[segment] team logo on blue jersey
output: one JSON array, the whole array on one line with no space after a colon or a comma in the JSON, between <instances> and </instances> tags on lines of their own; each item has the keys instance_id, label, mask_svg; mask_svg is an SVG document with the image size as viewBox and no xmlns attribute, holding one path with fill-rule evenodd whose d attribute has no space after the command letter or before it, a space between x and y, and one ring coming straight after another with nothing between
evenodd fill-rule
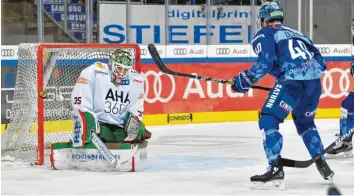
<instances>
[{"instance_id":1,"label":"team logo on blue jersey","mask_svg":"<svg viewBox=\"0 0 354 196\"><path fill-rule=\"evenodd\" d=\"M312 111L309 111L305 112L305 117L308 118L315 116L316 112L316 109Z\"/></svg>"},{"instance_id":2,"label":"team logo on blue jersey","mask_svg":"<svg viewBox=\"0 0 354 196\"><path fill-rule=\"evenodd\" d=\"M293 109L289 104L284 101L281 101L279 105L281 109L283 109L285 112L290 113L294 110Z\"/></svg>"},{"instance_id":3,"label":"team logo on blue jersey","mask_svg":"<svg viewBox=\"0 0 354 196\"><path fill-rule=\"evenodd\" d=\"M270 108L272 108L274 103L275 103L281 90L282 86L283 85L277 84L276 85L273 90L271 95L270 95L265 107Z\"/></svg>"}]
</instances>

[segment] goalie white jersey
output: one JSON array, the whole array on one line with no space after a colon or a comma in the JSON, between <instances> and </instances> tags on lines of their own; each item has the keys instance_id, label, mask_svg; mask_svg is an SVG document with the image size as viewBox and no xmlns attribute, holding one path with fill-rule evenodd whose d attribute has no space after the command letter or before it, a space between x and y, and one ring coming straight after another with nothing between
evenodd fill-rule
<instances>
[{"instance_id":1,"label":"goalie white jersey","mask_svg":"<svg viewBox=\"0 0 354 196\"><path fill-rule=\"evenodd\" d=\"M132 70L121 80L119 85L115 85L112 81L112 73L107 64L99 62L97 62L82 70L80 75L76 82L71 96L72 100L72 104L79 108L88 110L96 114L99 122L103 122L122 126L124 122L124 118L127 112L131 112L142 120L144 109L144 80L143 75Z\"/></svg>"}]
</instances>

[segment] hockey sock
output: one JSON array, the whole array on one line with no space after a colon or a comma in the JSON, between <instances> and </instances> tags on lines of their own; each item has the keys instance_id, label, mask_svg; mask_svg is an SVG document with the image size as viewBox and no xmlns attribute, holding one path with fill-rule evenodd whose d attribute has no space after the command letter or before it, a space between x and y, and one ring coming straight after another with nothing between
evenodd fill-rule
<instances>
[{"instance_id":1,"label":"hockey sock","mask_svg":"<svg viewBox=\"0 0 354 196\"><path fill-rule=\"evenodd\" d=\"M340 134L341 136L347 133L349 130L354 128L354 114L348 114L344 117L342 116L340 120ZM345 139L349 139L351 140L353 136L353 133L352 133Z\"/></svg>"},{"instance_id":2,"label":"hockey sock","mask_svg":"<svg viewBox=\"0 0 354 196\"><path fill-rule=\"evenodd\" d=\"M303 141L307 148L309 152L312 157L322 152L324 149L321 139L317 130L317 128L309 128L309 129L302 133L301 135L303 139Z\"/></svg>"},{"instance_id":3,"label":"hockey sock","mask_svg":"<svg viewBox=\"0 0 354 196\"><path fill-rule=\"evenodd\" d=\"M277 129L270 129L264 131L264 139L263 144L264 148L268 161L269 165L270 165L276 161L282 149L283 144L283 140L282 136L278 131Z\"/></svg>"}]
</instances>

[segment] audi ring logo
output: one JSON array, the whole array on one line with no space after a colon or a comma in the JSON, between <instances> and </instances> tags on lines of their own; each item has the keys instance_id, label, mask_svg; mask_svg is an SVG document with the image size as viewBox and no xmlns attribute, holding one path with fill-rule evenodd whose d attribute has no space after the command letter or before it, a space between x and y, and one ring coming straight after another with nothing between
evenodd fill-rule
<instances>
[{"instance_id":1,"label":"audi ring logo","mask_svg":"<svg viewBox=\"0 0 354 196\"><path fill-rule=\"evenodd\" d=\"M145 92L145 101L149 103L153 103L157 101L164 103L165 103L169 101L173 98L175 92L176 86L175 80L174 80L173 76L164 74L165 73L160 72L156 73L157 72L153 71L150 70L145 73L146 80L145 85L146 85ZM169 92L168 96L162 98L163 82L161 78L162 75L166 75L171 81L172 88L169 91ZM149 85L151 85L147 79L149 76L152 77L153 77L152 83L153 95L152 97L148 97L149 91L150 90Z\"/></svg>"},{"instance_id":2,"label":"audi ring logo","mask_svg":"<svg viewBox=\"0 0 354 196\"><path fill-rule=\"evenodd\" d=\"M176 48L173 50L173 54L176 55L187 55L188 50L185 48Z\"/></svg>"},{"instance_id":3,"label":"audi ring logo","mask_svg":"<svg viewBox=\"0 0 354 196\"><path fill-rule=\"evenodd\" d=\"M13 49L1 49L1 56L4 57L11 57L15 56L15 50Z\"/></svg>"},{"instance_id":4,"label":"audi ring logo","mask_svg":"<svg viewBox=\"0 0 354 196\"><path fill-rule=\"evenodd\" d=\"M228 48L216 48L216 54L219 55L225 55L230 54L230 49Z\"/></svg>"},{"instance_id":5,"label":"audi ring logo","mask_svg":"<svg viewBox=\"0 0 354 196\"><path fill-rule=\"evenodd\" d=\"M321 98L323 98L327 97L337 99L348 95L349 90L351 90L350 81L350 71L349 69L345 70L338 68L332 68L332 69L325 71L323 75L322 86L323 92L321 96ZM335 82L333 81L338 81L338 85L339 89L337 93L332 93L334 86ZM338 80L334 79L334 74L340 74L340 76Z\"/></svg>"},{"instance_id":6,"label":"audi ring logo","mask_svg":"<svg viewBox=\"0 0 354 196\"><path fill-rule=\"evenodd\" d=\"M143 55L144 56L148 54L148 53L147 49L140 49L140 55Z\"/></svg>"},{"instance_id":7,"label":"audi ring logo","mask_svg":"<svg viewBox=\"0 0 354 196\"><path fill-rule=\"evenodd\" d=\"M317 48L321 54L330 54L331 50L329 47L319 47Z\"/></svg>"}]
</instances>

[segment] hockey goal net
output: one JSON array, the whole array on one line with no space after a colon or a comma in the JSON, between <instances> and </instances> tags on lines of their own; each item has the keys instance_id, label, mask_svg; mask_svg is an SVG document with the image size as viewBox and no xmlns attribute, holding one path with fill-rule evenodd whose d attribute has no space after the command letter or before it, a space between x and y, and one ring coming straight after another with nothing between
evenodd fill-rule
<instances>
[{"instance_id":1,"label":"hockey goal net","mask_svg":"<svg viewBox=\"0 0 354 196\"><path fill-rule=\"evenodd\" d=\"M73 127L73 123L71 119L71 102L70 100L71 92L81 71L97 61L107 63L111 53L117 49L121 48L132 53L135 57L135 69L140 72L140 50L138 45L134 44L20 44L18 50L18 67L17 71L12 110L14 114L11 119L9 125L1 139L1 143L2 160L26 162L31 162L41 166L44 162L44 152L52 143L67 142L71 139ZM39 97L44 91L47 95L45 99Z\"/></svg>"}]
</instances>

